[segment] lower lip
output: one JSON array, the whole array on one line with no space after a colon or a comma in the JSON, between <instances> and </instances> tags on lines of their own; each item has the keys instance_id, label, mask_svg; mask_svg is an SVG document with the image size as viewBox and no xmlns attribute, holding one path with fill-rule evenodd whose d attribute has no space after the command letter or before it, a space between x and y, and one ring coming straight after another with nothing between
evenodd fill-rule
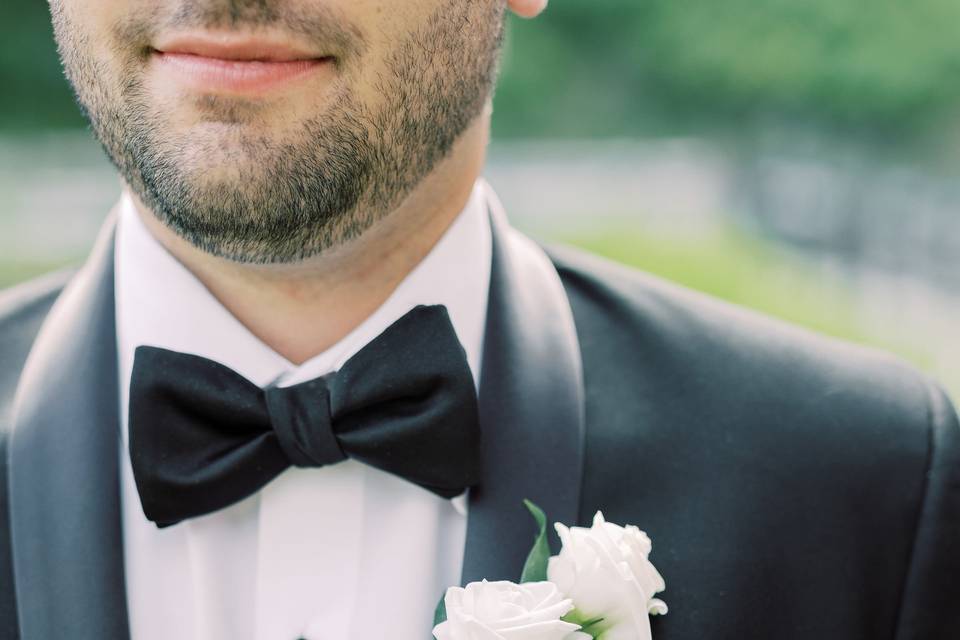
<instances>
[{"instance_id":1,"label":"lower lip","mask_svg":"<svg viewBox=\"0 0 960 640\"><path fill-rule=\"evenodd\" d=\"M163 52L156 51L154 55L159 67L170 74L176 82L194 90L205 92L239 94L256 94L279 88L292 82L306 77L331 62L331 58L305 59L282 61L229 60L184 53Z\"/></svg>"}]
</instances>

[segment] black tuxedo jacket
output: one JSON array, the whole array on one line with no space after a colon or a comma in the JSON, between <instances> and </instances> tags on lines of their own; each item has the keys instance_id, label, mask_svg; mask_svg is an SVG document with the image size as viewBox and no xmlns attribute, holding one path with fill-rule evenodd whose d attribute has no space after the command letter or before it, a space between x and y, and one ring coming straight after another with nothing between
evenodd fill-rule
<instances>
[{"instance_id":1,"label":"black tuxedo jacket","mask_svg":"<svg viewBox=\"0 0 960 640\"><path fill-rule=\"evenodd\" d=\"M957 640L960 636L960 427L952 405L935 385L890 357L811 335L578 252L556 248L541 262L517 248L527 242L494 214L494 264L481 389L484 481L471 497L463 579L517 579L533 532L521 499L538 501L553 520L586 525L599 508L611 522L638 524L655 542L651 559L665 577L670 613L652 620L654 640ZM31 640L128 640L117 477L118 415L111 244L108 233L82 271L23 285L0 295L0 424L4 449L0 494L0 638Z\"/></svg>"}]
</instances>

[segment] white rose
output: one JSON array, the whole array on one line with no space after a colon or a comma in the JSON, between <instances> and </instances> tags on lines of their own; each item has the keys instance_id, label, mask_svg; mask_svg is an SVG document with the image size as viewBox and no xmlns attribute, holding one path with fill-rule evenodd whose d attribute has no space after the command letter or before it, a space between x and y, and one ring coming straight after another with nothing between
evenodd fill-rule
<instances>
[{"instance_id":1,"label":"white rose","mask_svg":"<svg viewBox=\"0 0 960 640\"><path fill-rule=\"evenodd\" d=\"M558 586L563 595L573 600L578 620L584 622L601 617L604 621L590 631L600 640L651 640L649 615L667 613L666 604L653 596L665 589L665 581L648 559L652 546L649 537L635 526L622 527L605 521L602 514L598 511L591 528L567 527L556 523L556 529L563 545L559 555L550 558L548 566L548 579Z\"/></svg>"},{"instance_id":2,"label":"white rose","mask_svg":"<svg viewBox=\"0 0 960 640\"><path fill-rule=\"evenodd\" d=\"M436 626L433 632L437 640L574 640L578 637L572 634L580 627L560 619L573 608L572 602L562 596L555 585L548 582L527 583L520 585L509 582L472 582L465 588L455 587L448 589L444 599L448 620Z\"/></svg>"}]
</instances>

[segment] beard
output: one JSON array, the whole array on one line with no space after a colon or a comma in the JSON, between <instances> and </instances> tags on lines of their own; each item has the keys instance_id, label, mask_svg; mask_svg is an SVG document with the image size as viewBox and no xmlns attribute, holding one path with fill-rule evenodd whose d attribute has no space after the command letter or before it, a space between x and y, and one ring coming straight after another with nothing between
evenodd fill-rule
<instances>
[{"instance_id":1,"label":"beard","mask_svg":"<svg viewBox=\"0 0 960 640\"><path fill-rule=\"evenodd\" d=\"M315 9L309 14L278 2L243 0L186 1L165 19L157 13L131 18L113 28L114 42L106 59L96 57L60 0L51 3L56 37L66 73L98 140L131 189L162 223L203 252L242 263L277 264L301 261L353 240L391 212L450 152L458 138L482 112L493 90L504 29L504 10L501 2L470 0L446 2L385 53L372 87L376 102L363 102L356 72L367 48L360 32L332 13ZM337 62L341 76L322 107L277 132L269 127L271 105L232 98L197 96L194 105L211 118L189 131L178 129L166 103L150 96L144 80L150 37L157 27L278 27L328 47L332 42L343 55Z\"/></svg>"}]
</instances>

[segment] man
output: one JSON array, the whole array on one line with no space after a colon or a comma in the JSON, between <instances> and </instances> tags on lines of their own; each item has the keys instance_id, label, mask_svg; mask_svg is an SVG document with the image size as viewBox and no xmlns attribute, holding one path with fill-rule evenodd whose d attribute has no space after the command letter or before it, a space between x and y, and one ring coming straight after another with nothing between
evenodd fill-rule
<instances>
[{"instance_id":1,"label":"man","mask_svg":"<svg viewBox=\"0 0 960 640\"><path fill-rule=\"evenodd\" d=\"M428 638L435 603L446 587L478 579L517 579L533 530L521 500L540 503L553 521L584 524L600 508L611 521L645 528L655 544L651 559L666 579L670 612L651 623L656 640L703 638L944 640L960 637L956 576L960 574L960 429L954 409L939 388L890 358L806 334L574 251L544 251L510 228L491 190L479 178L487 141L492 89L506 10L533 18L547 0L50 0L56 35L68 78L127 188L87 263L78 273L31 282L0 295L0 410L6 453L0 572L2 637L26 640Z\"/></svg>"}]
</instances>

